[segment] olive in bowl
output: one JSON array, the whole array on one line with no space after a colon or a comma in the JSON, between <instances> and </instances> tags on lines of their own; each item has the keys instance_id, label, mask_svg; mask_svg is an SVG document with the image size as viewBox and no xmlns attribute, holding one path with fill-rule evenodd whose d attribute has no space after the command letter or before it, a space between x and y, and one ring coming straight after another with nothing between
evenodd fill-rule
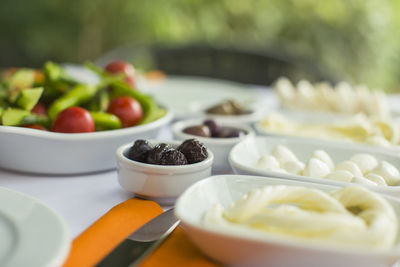
<instances>
[{"instance_id":1,"label":"olive in bowl","mask_svg":"<svg viewBox=\"0 0 400 267\"><path fill-rule=\"evenodd\" d=\"M228 159L229 154L234 145L235 145L245 138L254 136L254 132L251 127L246 124L238 124L215 120L203 119L190 119L176 122L172 126L172 131L175 139L180 140L184 140L192 138L196 138L214 153L213 173L231 173L232 171Z\"/></svg>"},{"instance_id":2,"label":"olive in bowl","mask_svg":"<svg viewBox=\"0 0 400 267\"><path fill-rule=\"evenodd\" d=\"M200 142L194 139L183 141L137 140L133 143L126 144L118 148L116 153L117 161L118 180L121 186L128 191L133 192L135 196L156 201L161 204L172 204L181 193L192 184L211 175L212 165L214 157L213 153Z\"/></svg>"}]
</instances>

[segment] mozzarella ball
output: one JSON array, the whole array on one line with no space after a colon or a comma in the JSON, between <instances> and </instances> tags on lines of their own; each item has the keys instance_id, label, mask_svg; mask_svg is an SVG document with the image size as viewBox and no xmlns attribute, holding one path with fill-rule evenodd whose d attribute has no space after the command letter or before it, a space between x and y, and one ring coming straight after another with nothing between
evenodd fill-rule
<instances>
[{"instance_id":1,"label":"mozzarella ball","mask_svg":"<svg viewBox=\"0 0 400 267\"><path fill-rule=\"evenodd\" d=\"M273 150L271 154L271 155L275 157L282 166L285 162L294 161L298 161L297 157L296 156L290 149L283 145L277 145Z\"/></svg>"},{"instance_id":2,"label":"mozzarella ball","mask_svg":"<svg viewBox=\"0 0 400 267\"><path fill-rule=\"evenodd\" d=\"M400 180L400 174L398 169L394 166L388 162L384 161L381 161L376 168L371 171L371 173L379 175L384 179L388 185L395 185L399 184Z\"/></svg>"},{"instance_id":3,"label":"mozzarella ball","mask_svg":"<svg viewBox=\"0 0 400 267\"><path fill-rule=\"evenodd\" d=\"M328 153L322 150L317 150L313 152L312 157L312 158L316 158L322 161L327 164L330 170L332 171L334 168L334 164L331 158Z\"/></svg>"},{"instance_id":4,"label":"mozzarella ball","mask_svg":"<svg viewBox=\"0 0 400 267\"><path fill-rule=\"evenodd\" d=\"M336 166L335 170L345 170L350 172L356 177L362 177L363 175L360 169L357 164L352 161L345 161L340 163Z\"/></svg>"},{"instance_id":5,"label":"mozzarella ball","mask_svg":"<svg viewBox=\"0 0 400 267\"><path fill-rule=\"evenodd\" d=\"M280 165L276 158L270 155L264 155L258 159L256 166L259 168L268 170L279 169L280 167Z\"/></svg>"},{"instance_id":6,"label":"mozzarella ball","mask_svg":"<svg viewBox=\"0 0 400 267\"><path fill-rule=\"evenodd\" d=\"M286 161L282 166L283 169L287 171L287 172L293 174L300 175L302 174L305 167L305 165L303 162L299 161Z\"/></svg>"},{"instance_id":7,"label":"mozzarella ball","mask_svg":"<svg viewBox=\"0 0 400 267\"><path fill-rule=\"evenodd\" d=\"M332 172L325 177L327 179L339 181L346 182L352 182L352 180L354 176L352 173L346 170L338 170Z\"/></svg>"},{"instance_id":8,"label":"mozzarella ball","mask_svg":"<svg viewBox=\"0 0 400 267\"><path fill-rule=\"evenodd\" d=\"M365 153L359 153L361 154L356 154L351 157L350 160L357 164L363 174L369 172L378 166L378 162L376 158L373 156L369 154Z\"/></svg>"},{"instance_id":9,"label":"mozzarella ball","mask_svg":"<svg viewBox=\"0 0 400 267\"><path fill-rule=\"evenodd\" d=\"M376 186L377 184L374 182L366 178L362 177L353 177L353 178L352 182L355 183L365 185L372 185Z\"/></svg>"},{"instance_id":10,"label":"mozzarella ball","mask_svg":"<svg viewBox=\"0 0 400 267\"><path fill-rule=\"evenodd\" d=\"M307 163L304 169L303 175L308 176L315 178L323 178L328 175L330 171L328 165L322 161L316 158L311 158Z\"/></svg>"},{"instance_id":11,"label":"mozzarella ball","mask_svg":"<svg viewBox=\"0 0 400 267\"><path fill-rule=\"evenodd\" d=\"M368 173L370 174L365 175L365 178L376 183L378 185L386 186L387 184L385 180L382 176L372 173Z\"/></svg>"}]
</instances>

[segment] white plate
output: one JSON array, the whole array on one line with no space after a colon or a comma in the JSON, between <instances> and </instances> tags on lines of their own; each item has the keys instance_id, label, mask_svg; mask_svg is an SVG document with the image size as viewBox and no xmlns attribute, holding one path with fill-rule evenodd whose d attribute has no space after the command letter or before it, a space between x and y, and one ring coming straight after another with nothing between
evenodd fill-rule
<instances>
[{"instance_id":1,"label":"white plate","mask_svg":"<svg viewBox=\"0 0 400 267\"><path fill-rule=\"evenodd\" d=\"M328 267L349 266L377 267L390 266L400 257L400 248L398 239L395 248L385 251L375 251L352 248L334 248L321 245L290 241L278 238L265 239L242 236L241 233L219 231L214 228L205 227L202 223L203 214L215 204L220 204L225 208L229 207L242 196L250 190L268 185L274 185L278 184L310 187L322 190L332 190L338 188L334 186L310 183L266 177L231 175L222 175L208 178L198 182L185 191L177 201L175 210L177 217L181 220L181 224L191 239L205 254L214 259L225 264L237 266L311 267L320 266ZM398 217L400 213L400 200L388 196L384 196L392 205Z\"/></svg>"},{"instance_id":2,"label":"white plate","mask_svg":"<svg viewBox=\"0 0 400 267\"><path fill-rule=\"evenodd\" d=\"M317 140L309 140L287 137L264 136L260 137L250 138L242 141L233 147L229 155L229 161L234 171L238 174L253 175L270 176L293 180L342 186L355 185L354 183L343 182L334 180L310 177L264 170L256 167L256 163L261 156L270 154L275 147L280 144L286 146L297 156L300 161L305 162L309 159L314 151L320 149L326 151L331 157L335 164L349 159L353 155L359 153L368 153L373 155L379 160L384 160L396 166L400 166L400 157L398 154L385 151L377 150L372 147L367 147L358 145L328 142ZM395 196L400 197L400 186L372 186L366 185L364 186L374 191L389 194Z\"/></svg>"},{"instance_id":3,"label":"white plate","mask_svg":"<svg viewBox=\"0 0 400 267\"><path fill-rule=\"evenodd\" d=\"M260 93L249 86L229 81L216 79L195 77L169 76L164 81L156 84L147 83L143 80L139 86L142 90L153 95L157 101L172 109L175 115L180 118L188 117L199 112L199 108L208 107L227 99L233 99L244 105L253 105L258 103L262 97Z\"/></svg>"},{"instance_id":4,"label":"white plate","mask_svg":"<svg viewBox=\"0 0 400 267\"><path fill-rule=\"evenodd\" d=\"M0 266L5 267L20 267L24 266L35 267L56 267L61 266L68 253L71 241L69 231L61 217L52 210L37 200L29 196L4 188L0 188Z\"/></svg>"}]
</instances>

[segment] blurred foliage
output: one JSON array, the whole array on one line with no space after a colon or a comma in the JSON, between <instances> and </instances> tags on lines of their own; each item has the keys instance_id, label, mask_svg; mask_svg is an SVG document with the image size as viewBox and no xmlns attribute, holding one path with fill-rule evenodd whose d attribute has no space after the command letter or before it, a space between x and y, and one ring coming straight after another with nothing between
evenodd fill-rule
<instances>
[{"instance_id":1,"label":"blurred foliage","mask_svg":"<svg viewBox=\"0 0 400 267\"><path fill-rule=\"evenodd\" d=\"M1 0L0 19L0 66L38 66L48 59L63 62L81 62L95 59L114 48L126 44L142 46L158 44L171 46L193 43L201 43L221 47L231 47L249 49L256 51L271 51L300 58L304 58L321 66L339 80L347 80L353 83L364 83L371 87L391 90L398 89L400 82L400 63L399 59L400 45L400 12L400 0L248 0L244 1L228 0L84 0L77 1L69 0Z\"/></svg>"}]
</instances>

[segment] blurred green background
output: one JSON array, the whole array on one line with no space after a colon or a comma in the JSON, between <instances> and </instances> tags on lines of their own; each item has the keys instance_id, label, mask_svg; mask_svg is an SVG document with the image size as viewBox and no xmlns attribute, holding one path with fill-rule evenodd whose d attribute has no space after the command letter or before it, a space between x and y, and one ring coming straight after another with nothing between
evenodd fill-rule
<instances>
[{"instance_id":1,"label":"blurred green background","mask_svg":"<svg viewBox=\"0 0 400 267\"><path fill-rule=\"evenodd\" d=\"M136 67L146 69L156 67L147 48L154 47L182 47L193 44L220 49L235 49L264 55L288 58L293 62L303 62L313 67L334 81L345 80L353 83L363 83L374 89L397 90L400 86L400 11L400 0L248 0L244 1L234 0L96 0L69 1L63 0L2 0L0 11L0 67L17 66L27 66L38 67L48 60L79 63L89 60L100 62L114 51L128 47L124 52L127 60L133 60Z\"/></svg>"}]
</instances>

